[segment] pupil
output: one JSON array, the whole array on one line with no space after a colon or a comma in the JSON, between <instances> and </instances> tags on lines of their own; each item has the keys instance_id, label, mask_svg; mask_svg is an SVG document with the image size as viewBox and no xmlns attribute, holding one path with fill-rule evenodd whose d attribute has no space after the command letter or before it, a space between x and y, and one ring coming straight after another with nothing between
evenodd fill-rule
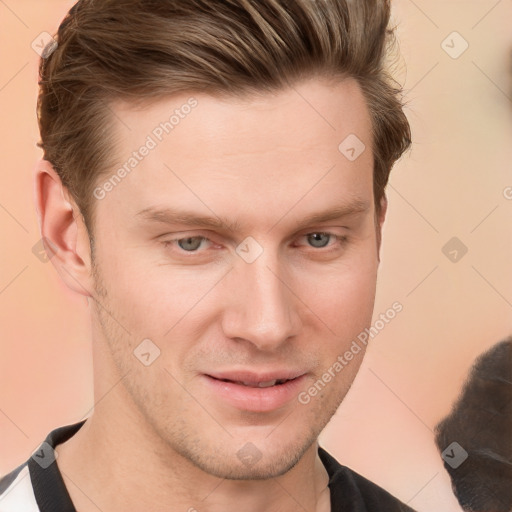
<instances>
[{"instance_id":1,"label":"pupil","mask_svg":"<svg viewBox=\"0 0 512 512\"><path fill-rule=\"evenodd\" d=\"M194 251L198 249L200 245L202 240L198 237L190 237L192 238L187 238L179 240L178 243L181 248L187 251ZM192 247L190 247L189 243L191 243ZM196 243L193 242L195 239Z\"/></svg>"},{"instance_id":2,"label":"pupil","mask_svg":"<svg viewBox=\"0 0 512 512\"><path fill-rule=\"evenodd\" d=\"M331 236L324 233L315 233L311 235L310 234L311 240L315 241L314 242L318 241L318 238L316 237L326 237L326 241L327 243L328 239L327 237L329 236ZM317 245L314 243L313 245L316 247L324 247L328 244L326 243Z\"/></svg>"}]
</instances>

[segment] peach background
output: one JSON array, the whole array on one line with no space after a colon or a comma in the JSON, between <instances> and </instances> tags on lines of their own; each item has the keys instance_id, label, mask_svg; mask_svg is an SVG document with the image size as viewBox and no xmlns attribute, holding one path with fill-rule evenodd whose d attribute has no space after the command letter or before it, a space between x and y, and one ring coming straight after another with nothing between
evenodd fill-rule
<instances>
[{"instance_id":1,"label":"peach background","mask_svg":"<svg viewBox=\"0 0 512 512\"><path fill-rule=\"evenodd\" d=\"M393 4L402 55L396 75L405 86L415 145L393 170L388 191L390 206L384 234L375 319L398 299L405 309L375 337L353 389L321 437L320 442L343 463L375 481L420 511L458 511L433 441L432 428L447 413L474 358L512 332L511 226L512 200L505 198L504 189L512 187L511 100L510 73L512 41L512 3L479 0L395 0ZM41 153L35 145L38 137L35 109L37 86L37 57L30 44L43 31L54 33L73 0L6 0L0 3L0 87L2 183L0 190L0 474L6 473L30 456L51 429L80 420L92 407L92 376L88 312L85 299L64 288L51 264L42 263L31 251L40 238L33 200L32 170ZM455 30L469 42L468 51L454 60L440 47L443 40ZM457 263L450 262L440 250L455 235L468 247L468 253Z\"/></svg>"}]
</instances>

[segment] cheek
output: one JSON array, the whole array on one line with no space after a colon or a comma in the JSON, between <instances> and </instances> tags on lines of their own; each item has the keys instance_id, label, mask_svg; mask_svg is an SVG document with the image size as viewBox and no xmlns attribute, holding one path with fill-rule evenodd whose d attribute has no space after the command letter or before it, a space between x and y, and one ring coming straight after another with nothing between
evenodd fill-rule
<instances>
[{"instance_id":1,"label":"cheek","mask_svg":"<svg viewBox=\"0 0 512 512\"><path fill-rule=\"evenodd\" d=\"M108 289L110 302L116 308L119 319L135 337L162 339L184 330L196 328L222 312L218 309L224 303L223 298L233 295L226 287L231 280L222 278L229 271L229 265L168 265L162 263L162 254L155 260L155 251L145 251L138 247L125 247L123 251L102 255L102 274ZM370 322L373 309L378 264L374 247L375 239L366 239L344 257L330 262L307 263L299 267L290 262L283 278L305 306L297 305L307 319L312 313L311 322L323 322L322 330L330 329L339 337L357 333ZM104 240L105 248L110 244Z\"/></svg>"},{"instance_id":2,"label":"cheek","mask_svg":"<svg viewBox=\"0 0 512 512\"><path fill-rule=\"evenodd\" d=\"M102 260L102 274L108 293L109 301L116 310L116 314L120 316L119 320L135 336L162 338L173 328L182 328L181 319L188 318L188 314L204 300L210 291L222 277L224 270L207 268L164 265L159 262L152 261L140 250L126 250L123 255L117 254L110 254Z\"/></svg>"},{"instance_id":3,"label":"cheek","mask_svg":"<svg viewBox=\"0 0 512 512\"><path fill-rule=\"evenodd\" d=\"M298 281L301 299L322 322L325 329L329 328L336 336L345 338L350 334L356 334L370 323L373 312L376 288L377 274L377 264L369 257L366 262L363 257L356 262L352 262L324 270L318 273L304 273Z\"/></svg>"}]
</instances>

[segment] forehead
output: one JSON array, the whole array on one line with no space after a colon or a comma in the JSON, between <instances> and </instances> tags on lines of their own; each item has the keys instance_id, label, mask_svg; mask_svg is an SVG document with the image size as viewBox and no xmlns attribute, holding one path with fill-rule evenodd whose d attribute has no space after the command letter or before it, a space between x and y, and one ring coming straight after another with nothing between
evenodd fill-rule
<instances>
[{"instance_id":1,"label":"forehead","mask_svg":"<svg viewBox=\"0 0 512 512\"><path fill-rule=\"evenodd\" d=\"M225 209L227 215L233 210L250 209L260 213L269 212L275 217L280 203L283 211L300 202L320 206L322 199L330 196L371 198L373 165L370 115L363 95L356 80L348 79L336 83L314 80L305 81L285 90L242 98L213 96L202 93L179 94L156 102L142 109L120 103L112 105L115 121L117 167L112 172L124 165L128 172L109 195L107 203L131 217L141 210L155 206L187 207L196 206L204 213ZM356 160L348 159L344 143L347 139L359 154ZM142 158L139 149L149 147Z\"/></svg>"},{"instance_id":2,"label":"forehead","mask_svg":"<svg viewBox=\"0 0 512 512\"><path fill-rule=\"evenodd\" d=\"M212 95L194 92L177 94L137 107L127 102L116 102L111 106L115 131L124 151L145 141L140 138L151 134L159 145L181 145L185 144L224 150L218 142L237 143L237 150L256 149L262 145L266 151L277 145L294 145L298 150L306 143L305 149L318 144L322 139L329 145L331 141L353 133L370 145L371 120L365 99L357 81L352 78L339 79L311 78L284 89L256 94L247 94L242 97L229 95Z\"/></svg>"}]
</instances>

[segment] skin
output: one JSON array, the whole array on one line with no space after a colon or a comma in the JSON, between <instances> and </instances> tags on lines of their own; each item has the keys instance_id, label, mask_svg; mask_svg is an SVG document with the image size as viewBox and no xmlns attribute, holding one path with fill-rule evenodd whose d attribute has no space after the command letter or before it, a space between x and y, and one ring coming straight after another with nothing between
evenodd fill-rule
<instances>
[{"instance_id":1,"label":"skin","mask_svg":"<svg viewBox=\"0 0 512 512\"><path fill-rule=\"evenodd\" d=\"M380 218L376 218L373 200L371 122L359 85L352 79L331 83L315 77L278 93L244 99L218 98L203 94L178 94L138 111L125 102L112 105L117 120L114 129L118 143L115 150L120 166L156 127L193 95L199 105L118 185L96 204L93 260L88 235L76 205L49 163L42 161L36 172L36 199L42 235L49 239L57 252L51 260L67 287L89 298L92 327L95 410L77 434L57 448L57 463L79 512L97 511L190 510L218 512L232 509L233 502L241 511L296 511L299 504L307 510L330 510L327 474L317 454L317 438L348 392L363 359L363 350L306 405L295 399L270 412L251 412L230 406L205 384L202 374L217 370L300 368L308 373L300 391L306 391L348 348L359 333L371 325L379 261L380 237L387 207L383 198ZM150 206L185 208L204 215L224 217L239 223L237 231L143 222L136 213ZM294 227L312 212L326 211L356 197L368 203L367 211L322 223ZM338 151L339 143L353 132L366 144L366 149L353 163ZM147 337L160 349L160 356L147 367L134 357L133 350ZM237 246L250 235L264 250L250 265L236 253ZM257 447L262 458L253 465L242 464L236 453L249 441ZM162 243L190 237L207 237L207 241L179 245ZM317 232L349 237L343 245L333 236L306 236Z\"/></svg>"}]
</instances>

